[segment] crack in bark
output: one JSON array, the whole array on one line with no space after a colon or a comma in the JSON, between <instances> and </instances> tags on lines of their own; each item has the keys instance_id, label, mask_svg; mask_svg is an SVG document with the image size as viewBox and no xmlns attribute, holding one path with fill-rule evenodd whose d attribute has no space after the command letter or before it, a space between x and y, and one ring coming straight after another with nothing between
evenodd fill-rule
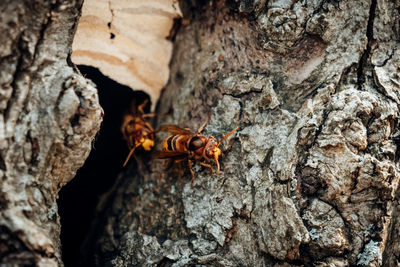
<instances>
[{"instance_id":1,"label":"crack in bark","mask_svg":"<svg viewBox=\"0 0 400 267\"><path fill-rule=\"evenodd\" d=\"M13 74L13 79L10 84L12 92L7 102L7 105L3 113L4 115L4 127L5 139L7 139L9 135L7 129L7 123L8 119L6 119L10 116L11 108L13 105L14 99L16 99L16 89L17 85L16 85L18 78L20 74L20 70L22 69L23 61L23 56L21 52L22 51L22 44L21 46L22 41L22 37L24 32L21 32L20 36L18 37L17 46L19 54L16 68L14 73Z\"/></svg>"},{"instance_id":2,"label":"crack in bark","mask_svg":"<svg viewBox=\"0 0 400 267\"><path fill-rule=\"evenodd\" d=\"M32 62L35 62L37 57L38 51L39 46L43 43L44 39L45 32L49 25L51 24L52 20L52 13L58 4L57 1L56 3L52 3L49 8L48 14L49 14L46 19L42 24L42 26L40 30L39 37L34 49Z\"/></svg>"},{"instance_id":3,"label":"crack in bark","mask_svg":"<svg viewBox=\"0 0 400 267\"><path fill-rule=\"evenodd\" d=\"M256 93L254 94L258 94L262 93L263 90L250 90L248 91L236 94L232 93L222 93L223 96L226 95L230 96L234 98L240 99L242 100L244 96L251 96L251 94Z\"/></svg>"},{"instance_id":4,"label":"crack in bark","mask_svg":"<svg viewBox=\"0 0 400 267\"><path fill-rule=\"evenodd\" d=\"M239 101L239 107L240 105L239 114L239 120L242 121L243 117L243 113L244 105L242 101Z\"/></svg>"},{"instance_id":5,"label":"crack in bark","mask_svg":"<svg viewBox=\"0 0 400 267\"><path fill-rule=\"evenodd\" d=\"M329 106L328 108L323 111L321 124L319 125L317 130L315 134L314 142L310 145L310 148L315 145L318 140L318 138L323 129L324 125L325 127L326 119L327 121L329 115L332 110Z\"/></svg>"},{"instance_id":6,"label":"crack in bark","mask_svg":"<svg viewBox=\"0 0 400 267\"><path fill-rule=\"evenodd\" d=\"M366 63L370 55L371 49L371 44L373 40L373 28L377 3L377 0L372 0L371 2L368 21L367 26L366 35L368 42L367 41L367 46L362 55L359 62L357 73L357 81L358 89L361 90L362 86L365 81L365 75L364 70L366 66L371 64Z\"/></svg>"},{"instance_id":7,"label":"crack in bark","mask_svg":"<svg viewBox=\"0 0 400 267\"><path fill-rule=\"evenodd\" d=\"M395 49L393 49L392 48L391 53L382 63L383 64L376 65L374 66L380 67L384 67L387 63L390 59L391 60L395 52L394 53Z\"/></svg>"},{"instance_id":8,"label":"crack in bark","mask_svg":"<svg viewBox=\"0 0 400 267\"><path fill-rule=\"evenodd\" d=\"M252 202L252 206L250 212L250 216L249 214L250 219L252 218L252 214L255 208L256 204L256 189L254 183L256 182L252 181L251 182L251 192Z\"/></svg>"}]
</instances>

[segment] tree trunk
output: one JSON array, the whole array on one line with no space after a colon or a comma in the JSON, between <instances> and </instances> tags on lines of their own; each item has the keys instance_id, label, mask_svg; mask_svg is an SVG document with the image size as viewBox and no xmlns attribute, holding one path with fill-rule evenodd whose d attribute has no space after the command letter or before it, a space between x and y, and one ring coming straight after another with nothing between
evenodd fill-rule
<instances>
[{"instance_id":1,"label":"tree trunk","mask_svg":"<svg viewBox=\"0 0 400 267\"><path fill-rule=\"evenodd\" d=\"M86 248L88 262L101 266L128 266L139 265L182 266L194 264L214 266L287 266L309 265L324 266L395 266L399 264L400 251L398 230L400 226L398 198L399 168L400 40L400 2L385 0L355 1L283 1L249 0L219 1L180 1L185 17L176 36L169 83L160 99L158 125L172 123L195 130L212 115L202 134L219 139L238 125L239 131L222 145L225 157L220 160L222 173L212 173L198 164L194 167L196 179L193 188L187 164L167 166L162 160L151 159L149 155L137 155L138 168L129 167L120 177L102 211ZM99 127L102 115L94 85L77 73L69 62L71 44L82 1L4 1L0 5L0 111L0 263L6 265L62 265L60 258L59 225L56 201L58 190L71 179L90 151L91 141Z\"/></svg>"},{"instance_id":2,"label":"tree trunk","mask_svg":"<svg viewBox=\"0 0 400 267\"><path fill-rule=\"evenodd\" d=\"M83 163L91 149L91 142L100 126L102 111L98 103L97 93L93 84L82 77L72 66L69 59L73 37L83 1L52 1L36 0L34 1L2 1L0 5L0 81L1 87L0 100L0 262L2 266L23 266L27 265L48 266L62 265L59 236L60 230L56 199L59 189L73 177L76 171Z\"/></svg>"},{"instance_id":3,"label":"tree trunk","mask_svg":"<svg viewBox=\"0 0 400 267\"><path fill-rule=\"evenodd\" d=\"M97 266L160 266L197 264L213 266L289 266L306 265L329 266L397 266L399 259L399 211L396 195L399 179L398 131L400 94L399 1L378 0L364 1L261 1L214 1L201 4L196 1L180 1L185 17L176 37L169 84L159 101L159 124L172 123L195 130L212 114L203 134L220 138L237 126L239 130L233 139L226 141L223 149L225 157L221 159L222 173L210 175L207 169L195 166L195 187L190 187L190 174L186 165L174 165L169 169L159 160L139 159L138 171L129 170L121 176L110 201L101 217L89 258L94 254Z\"/></svg>"}]
</instances>

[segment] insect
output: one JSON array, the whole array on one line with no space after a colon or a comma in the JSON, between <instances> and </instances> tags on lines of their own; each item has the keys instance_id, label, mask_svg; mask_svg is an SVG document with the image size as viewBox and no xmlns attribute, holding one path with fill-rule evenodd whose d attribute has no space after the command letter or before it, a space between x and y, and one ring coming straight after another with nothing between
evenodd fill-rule
<instances>
[{"instance_id":1,"label":"insect","mask_svg":"<svg viewBox=\"0 0 400 267\"><path fill-rule=\"evenodd\" d=\"M153 116L153 114L145 114L143 110L147 103L146 99L134 112L125 114L121 128L121 130L123 137L126 141L130 150L130 151L123 165L123 166L127 166L126 165L133 154L136 148L141 147L146 151L150 151L154 145L155 132L150 124L146 120L145 118Z\"/></svg>"},{"instance_id":2,"label":"insect","mask_svg":"<svg viewBox=\"0 0 400 267\"><path fill-rule=\"evenodd\" d=\"M225 241L224 245L225 247L225 244L229 243L233 237L233 236L238 230L237 223L234 221L233 220L233 224L232 228L229 229L225 237Z\"/></svg>"},{"instance_id":3,"label":"insect","mask_svg":"<svg viewBox=\"0 0 400 267\"><path fill-rule=\"evenodd\" d=\"M187 160L192 178L191 182L192 188L194 181L194 172L192 168L192 161L198 160L201 165L210 169L211 174L212 172L212 166L205 162L211 161L215 161L217 168L217 172L220 172L219 156L223 153L219 147L220 144L236 131L238 126L226 135L219 141L213 136L207 137L200 134L207 122L207 121L200 126L196 134L187 128L181 128L175 125L166 125L159 128L158 132L167 132L172 133L162 142L162 151L160 151L154 155L158 158L164 159L168 158L172 159L176 162Z\"/></svg>"}]
</instances>

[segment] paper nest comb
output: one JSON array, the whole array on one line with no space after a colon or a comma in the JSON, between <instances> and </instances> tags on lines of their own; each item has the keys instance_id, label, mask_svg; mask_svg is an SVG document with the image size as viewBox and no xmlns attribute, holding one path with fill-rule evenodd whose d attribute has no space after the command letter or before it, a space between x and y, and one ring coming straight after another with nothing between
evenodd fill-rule
<instances>
[{"instance_id":1,"label":"paper nest comb","mask_svg":"<svg viewBox=\"0 0 400 267\"><path fill-rule=\"evenodd\" d=\"M166 39L173 25L173 20L182 16L177 0L113 0L109 1L99 0L86 0L83 5L82 14L73 43L72 61L77 65L81 64L96 67L105 75L118 82L128 86L135 90L142 90L150 96L153 110L162 90L169 78L169 64L172 52L172 43Z\"/></svg>"}]
</instances>

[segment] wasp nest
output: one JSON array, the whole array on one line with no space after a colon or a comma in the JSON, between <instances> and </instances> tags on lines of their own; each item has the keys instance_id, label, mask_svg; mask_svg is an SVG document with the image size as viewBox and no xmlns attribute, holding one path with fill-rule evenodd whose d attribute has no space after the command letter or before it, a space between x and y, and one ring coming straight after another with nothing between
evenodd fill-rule
<instances>
[{"instance_id":1,"label":"wasp nest","mask_svg":"<svg viewBox=\"0 0 400 267\"><path fill-rule=\"evenodd\" d=\"M86 0L83 5L82 14L73 44L72 61L76 64L89 65L97 68L104 74L118 82L134 89L146 92L151 98L154 107L162 89L168 81L169 73L169 63L172 52L172 43L166 39L173 25L173 19L181 17L181 12L176 0L149 0L145 1L137 0L128 1L120 0Z\"/></svg>"}]
</instances>

